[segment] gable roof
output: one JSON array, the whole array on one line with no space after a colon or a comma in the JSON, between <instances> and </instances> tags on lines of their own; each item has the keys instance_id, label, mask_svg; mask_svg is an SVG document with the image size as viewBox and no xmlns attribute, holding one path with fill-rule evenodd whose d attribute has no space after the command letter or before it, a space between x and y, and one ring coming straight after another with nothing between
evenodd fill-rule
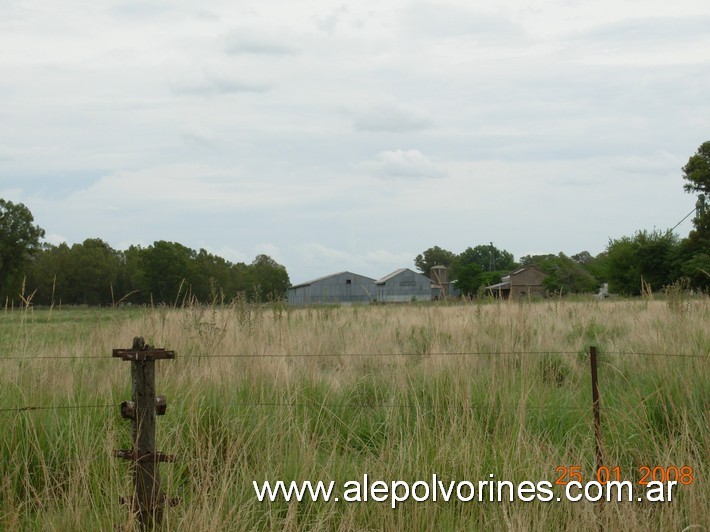
<instances>
[{"instance_id":1,"label":"gable roof","mask_svg":"<svg viewBox=\"0 0 710 532\"><path fill-rule=\"evenodd\" d=\"M376 285L384 284L388 281L397 276L407 271L409 271L415 274L423 277L429 281L432 282L429 278L420 273L410 269L411 268L400 268L376 281L375 282Z\"/></svg>"},{"instance_id":2,"label":"gable roof","mask_svg":"<svg viewBox=\"0 0 710 532\"><path fill-rule=\"evenodd\" d=\"M408 270L408 268L400 268L376 281L375 280L375 284L383 284L389 280L404 272Z\"/></svg>"},{"instance_id":3,"label":"gable roof","mask_svg":"<svg viewBox=\"0 0 710 532\"><path fill-rule=\"evenodd\" d=\"M363 275L358 274L348 271L339 272L320 277L306 282L295 285L291 285L288 289L294 289L298 288L312 285L314 283L322 281L345 274L348 274L364 278L374 282L374 279L368 277Z\"/></svg>"},{"instance_id":4,"label":"gable roof","mask_svg":"<svg viewBox=\"0 0 710 532\"><path fill-rule=\"evenodd\" d=\"M534 265L529 265L531 266L525 266L518 269L508 274L510 276L518 275L519 274L525 271L533 269L538 271L539 272L548 275L538 267Z\"/></svg>"}]
</instances>

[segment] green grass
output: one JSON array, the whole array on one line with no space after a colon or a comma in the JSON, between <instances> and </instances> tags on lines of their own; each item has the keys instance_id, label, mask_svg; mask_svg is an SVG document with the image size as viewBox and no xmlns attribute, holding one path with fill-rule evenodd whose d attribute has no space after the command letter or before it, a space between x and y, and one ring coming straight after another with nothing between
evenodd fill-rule
<instances>
[{"instance_id":1,"label":"green grass","mask_svg":"<svg viewBox=\"0 0 710 532\"><path fill-rule=\"evenodd\" d=\"M47 530L132 529L135 525L117 499L131 493L129 465L111 456L114 449L130 447L130 423L120 418L116 404L130 398L130 363L110 358L112 347L129 347L134 335L144 335L149 343L176 350L176 360L159 362L157 391L168 396L167 416L158 418L158 450L178 456L177 463L160 465L165 491L182 502L165 512L166 529L215 530L422 530L678 529L710 523L708 496L710 403L710 304L699 298L678 313L663 301L495 303L456 305L417 305L296 309L241 304L221 307L29 310L0 313L0 409L43 405L44 410L0 412L0 529ZM624 478L637 481L639 466L693 466L694 483L680 488L676 502L665 504L514 503L406 502L393 511L387 503L257 502L251 481L358 480L366 473L372 480L428 480L434 472L444 481L501 479L555 481L555 467L579 465L586 479L593 478L595 458L587 348L592 343L598 347L605 464L621 466ZM695 357L663 357L618 353L677 353ZM521 354L442 356L462 352L501 352ZM77 359L33 359L38 356L73 356ZM211 355L238 355L226 358L207 358Z\"/></svg>"}]
</instances>

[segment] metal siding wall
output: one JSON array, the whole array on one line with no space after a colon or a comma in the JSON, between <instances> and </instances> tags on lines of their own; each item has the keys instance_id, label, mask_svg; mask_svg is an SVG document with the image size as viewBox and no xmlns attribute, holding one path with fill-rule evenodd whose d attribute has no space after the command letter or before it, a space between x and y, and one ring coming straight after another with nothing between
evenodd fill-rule
<instances>
[{"instance_id":1,"label":"metal siding wall","mask_svg":"<svg viewBox=\"0 0 710 532\"><path fill-rule=\"evenodd\" d=\"M426 277L411 270L407 270L386 281L384 285L384 301L389 302L402 302L414 300L432 300L430 280ZM402 287L401 283L408 283Z\"/></svg>"},{"instance_id":2,"label":"metal siding wall","mask_svg":"<svg viewBox=\"0 0 710 532\"><path fill-rule=\"evenodd\" d=\"M315 282L306 287L301 287L293 290L295 296L293 304L297 305L337 303L369 303L371 298L376 295L374 280L357 274L347 272ZM345 283L349 278L351 284Z\"/></svg>"}]
</instances>

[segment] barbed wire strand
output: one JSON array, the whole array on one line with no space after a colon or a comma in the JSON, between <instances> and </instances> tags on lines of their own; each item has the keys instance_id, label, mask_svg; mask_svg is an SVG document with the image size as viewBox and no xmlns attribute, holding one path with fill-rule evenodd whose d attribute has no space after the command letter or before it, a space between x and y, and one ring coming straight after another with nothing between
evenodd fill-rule
<instances>
[{"instance_id":1,"label":"barbed wire strand","mask_svg":"<svg viewBox=\"0 0 710 532\"><path fill-rule=\"evenodd\" d=\"M365 403L361 404L345 403L291 402L250 402L234 404L234 409L249 408L302 408L368 410L383 409L389 409L414 410L422 412L441 411L447 411L457 409L472 410L477 409L494 410L498 412L510 412L520 410L519 405L502 405L491 403L480 403L466 404L460 403L445 405L423 405L419 403ZM11 413L56 410L119 408L120 404L116 404L66 405L46 406L29 406L0 408L0 413ZM590 408L588 405L563 405L555 404L554 409L584 412ZM524 408L528 410L537 410L549 407L551 403L539 403L537 404L525 404ZM628 405L614 405L604 404L604 411L628 410ZM193 409L184 405L174 405L174 409L184 408L188 410Z\"/></svg>"},{"instance_id":2,"label":"barbed wire strand","mask_svg":"<svg viewBox=\"0 0 710 532\"><path fill-rule=\"evenodd\" d=\"M60 410L83 409L89 409L112 408L120 407L120 404L93 404L89 405L74 405L30 406L0 408L0 413L13 412L23 412L43 410Z\"/></svg>"},{"instance_id":3,"label":"barbed wire strand","mask_svg":"<svg viewBox=\"0 0 710 532\"><path fill-rule=\"evenodd\" d=\"M176 359L184 360L244 358L308 358L349 357L354 358L419 357L433 357L490 356L532 356L555 355L588 355L587 351L461 351L459 352L443 352L421 353L415 352L389 353L234 353L195 355L176 355ZM598 355L634 356L708 359L710 362L710 354L670 353L619 351L606 351L600 350ZM99 355L77 356L73 355L61 356L40 356L27 357L19 356L10 356L0 357L0 361L21 361L56 360L113 360L117 357Z\"/></svg>"}]
</instances>

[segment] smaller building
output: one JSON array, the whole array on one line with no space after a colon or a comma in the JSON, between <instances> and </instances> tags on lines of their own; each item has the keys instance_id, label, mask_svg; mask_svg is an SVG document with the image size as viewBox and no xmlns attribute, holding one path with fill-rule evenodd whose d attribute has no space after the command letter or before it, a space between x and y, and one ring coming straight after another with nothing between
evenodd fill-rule
<instances>
[{"instance_id":1,"label":"smaller building","mask_svg":"<svg viewBox=\"0 0 710 532\"><path fill-rule=\"evenodd\" d=\"M376 298L378 302L397 302L420 301L429 301L434 299L433 287L431 279L419 273L407 268L401 268L380 279L375 282L376 292Z\"/></svg>"},{"instance_id":2,"label":"smaller building","mask_svg":"<svg viewBox=\"0 0 710 532\"><path fill-rule=\"evenodd\" d=\"M539 297L545 295L545 290L543 282L548 275L535 266L527 266L519 269L507 275L502 277L501 282L490 286L486 287L486 292L496 297L516 299L518 298Z\"/></svg>"}]
</instances>

